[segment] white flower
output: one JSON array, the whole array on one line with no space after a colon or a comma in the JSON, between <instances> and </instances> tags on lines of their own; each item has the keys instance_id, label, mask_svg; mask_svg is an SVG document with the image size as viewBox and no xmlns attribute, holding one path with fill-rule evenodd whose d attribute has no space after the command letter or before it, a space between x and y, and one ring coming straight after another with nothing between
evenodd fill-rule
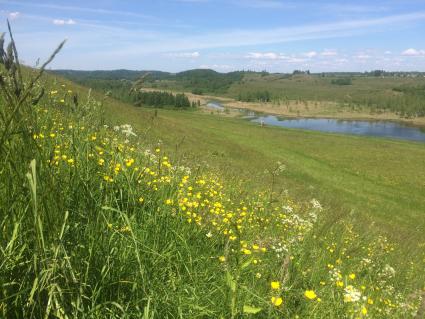
<instances>
[{"instance_id":1,"label":"white flower","mask_svg":"<svg viewBox=\"0 0 425 319\"><path fill-rule=\"evenodd\" d=\"M312 199L310 203L312 204L313 208L319 210L319 211L323 210L323 209L319 201L315 199Z\"/></svg>"},{"instance_id":2,"label":"white flower","mask_svg":"<svg viewBox=\"0 0 425 319\"><path fill-rule=\"evenodd\" d=\"M343 290L345 291L344 296L344 302L356 302L360 300L361 298L361 292L355 288L351 285L349 285Z\"/></svg>"}]
</instances>

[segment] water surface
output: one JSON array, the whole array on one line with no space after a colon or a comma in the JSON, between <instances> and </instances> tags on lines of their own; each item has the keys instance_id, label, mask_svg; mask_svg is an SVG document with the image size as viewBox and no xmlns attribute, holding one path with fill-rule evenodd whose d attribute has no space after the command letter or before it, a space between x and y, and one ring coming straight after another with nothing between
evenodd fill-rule
<instances>
[{"instance_id":1,"label":"water surface","mask_svg":"<svg viewBox=\"0 0 425 319\"><path fill-rule=\"evenodd\" d=\"M400 122L384 121L345 120L336 119L314 118L283 118L272 115L265 115L263 116L257 116L250 120L253 122L263 123L266 125L281 126L281 127L319 131L337 133L357 135L371 136L391 138L415 141L425 142L425 132L417 127L409 126Z\"/></svg>"}]
</instances>

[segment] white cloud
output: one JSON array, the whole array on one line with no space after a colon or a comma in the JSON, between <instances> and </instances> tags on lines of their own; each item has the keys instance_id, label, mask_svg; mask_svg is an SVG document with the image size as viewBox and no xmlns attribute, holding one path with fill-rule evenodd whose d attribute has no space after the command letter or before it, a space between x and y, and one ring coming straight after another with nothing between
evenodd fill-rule
<instances>
[{"instance_id":1,"label":"white cloud","mask_svg":"<svg viewBox=\"0 0 425 319\"><path fill-rule=\"evenodd\" d=\"M410 48L402 52L402 55L405 56L425 56L425 50L419 50L412 48Z\"/></svg>"},{"instance_id":2,"label":"white cloud","mask_svg":"<svg viewBox=\"0 0 425 319\"><path fill-rule=\"evenodd\" d=\"M75 25L76 23L76 21L72 19L65 20L61 19L54 19L52 22L53 24L58 25Z\"/></svg>"},{"instance_id":3,"label":"white cloud","mask_svg":"<svg viewBox=\"0 0 425 319\"><path fill-rule=\"evenodd\" d=\"M245 58L254 59L274 60L279 60L287 58L282 54L273 52L268 52L264 53L260 52L251 52L246 55Z\"/></svg>"},{"instance_id":4,"label":"white cloud","mask_svg":"<svg viewBox=\"0 0 425 319\"><path fill-rule=\"evenodd\" d=\"M339 53L335 50L325 50L321 52L322 57L323 56L328 56L326 57L333 56L337 56L338 54Z\"/></svg>"},{"instance_id":5,"label":"white cloud","mask_svg":"<svg viewBox=\"0 0 425 319\"><path fill-rule=\"evenodd\" d=\"M311 52L307 52L302 55L309 58L311 58L316 57L318 54L316 51L309 51Z\"/></svg>"},{"instance_id":6,"label":"white cloud","mask_svg":"<svg viewBox=\"0 0 425 319\"><path fill-rule=\"evenodd\" d=\"M354 58L361 60L366 60L371 58L371 56L367 54L357 54L359 55L355 55Z\"/></svg>"},{"instance_id":7,"label":"white cloud","mask_svg":"<svg viewBox=\"0 0 425 319\"><path fill-rule=\"evenodd\" d=\"M20 16L20 12L16 12L18 11L14 12L10 12L8 15L8 16L10 20L14 20L18 18Z\"/></svg>"},{"instance_id":8,"label":"white cloud","mask_svg":"<svg viewBox=\"0 0 425 319\"><path fill-rule=\"evenodd\" d=\"M193 52L188 52L174 53L170 53L166 55L170 57L183 58L198 58L202 55L197 51Z\"/></svg>"}]
</instances>

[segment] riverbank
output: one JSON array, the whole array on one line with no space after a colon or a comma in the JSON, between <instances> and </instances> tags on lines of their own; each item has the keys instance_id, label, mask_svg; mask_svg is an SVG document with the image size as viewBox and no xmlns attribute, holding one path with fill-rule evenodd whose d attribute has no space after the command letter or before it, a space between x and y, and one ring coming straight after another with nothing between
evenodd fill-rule
<instances>
[{"instance_id":1,"label":"riverbank","mask_svg":"<svg viewBox=\"0 0 425 319\"><path fill-rule=\"evenodd\" d=\"M222 113L228 116L240 116L239 110L244 109L250 111L294 118L324 118L333 119L356 120L379 121L392 121L401 122L418 127L425 127L425 117L409 118L404 118L394 113L388 112L373 113L362 110L353 110L347 107L343 107L338 103L330 101L308 101L302 102L293 100L282 103L272 103L242 102L231 98L211 95L198 95L188 92L184 92L191 101L200 101L201 106L210 111L206 106L210 101L217 101L230 111ZM144 88L143 91L154 91L157 89Z\"/></svg>"}]
</instances>

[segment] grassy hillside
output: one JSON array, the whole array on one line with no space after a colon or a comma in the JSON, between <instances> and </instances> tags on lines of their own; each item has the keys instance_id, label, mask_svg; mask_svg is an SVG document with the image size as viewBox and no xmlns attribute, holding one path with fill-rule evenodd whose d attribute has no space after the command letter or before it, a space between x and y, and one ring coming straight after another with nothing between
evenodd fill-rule
<instances>
[{"instance_id":1,"label":"grassy hillside","mask_svg":"<svg viewBox=\"0 0 425 319\"><path fill-rule=\"evenodd\" d=\"M425 225L422 217L425 200L424 186L425 174L425 144L376 138L339 135L260 126L238 119L226 118L208 114L188 112L159 111L157 117L150 111L131 107L124 104L118 104L107 107L105 115L119 122L129 123L145 133L148 140L162 140L170 152L189 161L204 162L223 171L223 175L251 177L250 187L265 187L271 179L262 172L274 165L275 161L281 161L287 165L287 172L277 180L279 189L289 188L293 194L301 198L317 197L336 210L337 214L346 214L350 211L366 224L372 220L378 223L378 227L386 229L392 237L423 242Z\"/></svg>"},{"instance_id":2,"label":"grassy hillside","mask_svg":"<svg viewBox=\"0 0 425 319\"><path fill-rule=\"evenodd\" d=\"M423 211L423 144L418 144L258 127L240 120L182 111L140 109L111 99L58 78L46 77L36 80L37 72L20 68L14 50L1 50L0 144L0 316L6 318L300 318L422 318L425 304L423 295L424 265L422 225L417 218ZM394 236L390 241L385 235L396 227L397 223L402 237ZM420 245L405 247L409 239L420 241ZM377 227L368 227L371 220Z\"/></svg>"}]
</instances>

